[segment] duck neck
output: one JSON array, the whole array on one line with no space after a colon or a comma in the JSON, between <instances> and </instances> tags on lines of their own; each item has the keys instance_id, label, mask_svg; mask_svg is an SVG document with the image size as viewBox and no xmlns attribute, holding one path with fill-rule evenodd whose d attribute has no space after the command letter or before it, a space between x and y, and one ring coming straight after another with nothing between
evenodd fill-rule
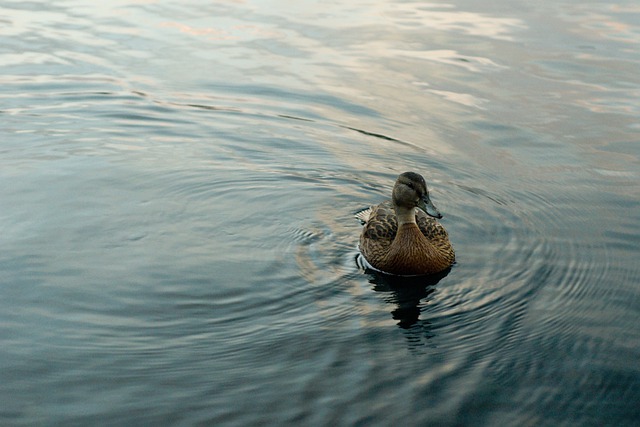
<instances>
[{"instance_id":1,"label":"duck neck","mask_svg":"<svg viewBox=\"0 0 640 427\"><path fill-rule=\"evenodd\" d=\"M396 214L398 226L406 224L416 224L415 213L415 208L409 208L397 206L394 206Z\"/></svg>"}]
</instances>

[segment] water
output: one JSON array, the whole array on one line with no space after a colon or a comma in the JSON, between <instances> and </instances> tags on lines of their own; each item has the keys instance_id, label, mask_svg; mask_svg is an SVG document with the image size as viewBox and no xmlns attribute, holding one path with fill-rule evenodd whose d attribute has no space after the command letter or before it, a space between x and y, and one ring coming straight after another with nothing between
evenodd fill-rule
<instances>
[{"instance_id":1,"label":"water","mask_svg":"<svg viewBox=\"0 0 640 427\"><path fill-rule=\"evenodd\" d=\"M2 425L580 425L636 425L640 420L640 350L638 268L639 179L640 9L634 2L449 2L213 2L121 1L4 2L0 7L0 205L0 420ZM388 197L396 175L408 169L424 174L456 250L458 262L444 278L392 279L357 270L354 260L360 227L352 214Z\"/></svg>"}]
</instances>

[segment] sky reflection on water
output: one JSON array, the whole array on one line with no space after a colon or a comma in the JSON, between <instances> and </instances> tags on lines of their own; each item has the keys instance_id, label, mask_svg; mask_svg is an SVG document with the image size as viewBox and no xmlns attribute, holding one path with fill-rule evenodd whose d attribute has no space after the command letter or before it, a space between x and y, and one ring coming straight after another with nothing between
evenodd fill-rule
<instances>
[{"instance_id":1,"label":"sky reflection on water","mask_svg":"<svg viewBox=\"0 0 640 427\"><path fill-rule=\"evenodd\" d=\"M640 336L637 329L639 188L638 103L638 6L629 2L492 3L354 2L346 3L121 1L96 4L70 0L54 4L10 2L0 6L4 50L0 51L0 180L0 243L0 313L1 424L209 424L402 425L636 424L638 420ZM360 227L352 214L387 197L396 175L406 170L423 172L456 250L458 262L446 276L409 283L359 270L354 261Z\"/></svg>"}]
</instances>

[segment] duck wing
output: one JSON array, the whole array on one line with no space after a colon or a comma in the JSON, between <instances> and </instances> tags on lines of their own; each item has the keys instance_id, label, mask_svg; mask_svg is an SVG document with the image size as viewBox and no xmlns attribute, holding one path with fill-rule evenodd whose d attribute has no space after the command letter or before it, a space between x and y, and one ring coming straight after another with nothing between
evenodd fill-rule
<instances>
[{"instance_id":1,"label":"duck wing","mask_svg":"<svg viewBox=\"0 0 640 427\"><path fill-rule=\"evenodd\" d=\"M386 201L376 206L370 207L370 211L365 223L362 236L367 239L378 240L384 240L393 241L397 232L397 222L395 212L390 201Z\"/></svg>"},{"instance_id":2,"label":"duck wing","mask_svg":"<svg viewBox=\"0 0 640 427\"><path fill-rule=\"evenodd\" d=\"M422 210L416 209L416 221L419 228L422 233L428 240L433 241L444 240L448 240L448 234L444 227L434 218L425 214Z\"/></svg>"}]
</instances>

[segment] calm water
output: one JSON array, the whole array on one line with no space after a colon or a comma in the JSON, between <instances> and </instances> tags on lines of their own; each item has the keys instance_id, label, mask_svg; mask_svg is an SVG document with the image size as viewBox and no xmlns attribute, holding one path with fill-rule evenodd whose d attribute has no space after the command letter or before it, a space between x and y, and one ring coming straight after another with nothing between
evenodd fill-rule
<instances>
[{"instance_id":1,"label":"calm water","mask_svg":"<svg viewBox=\"0 0 640 427\"><path fill-rule=\"evenodd\" d=\"M464 0L431 3L394 0L341 2L120 0L105 2L1 2L0 16L0 425L519 425L637 425L640 421L640 184L640 7L635 1L475 2ZM360 227L353 213L388 197L396 175L408 169L424 174L456 249L458 262L446 277L394 280L358 270L354 260Z\"/></svg>"}]
</instances>

